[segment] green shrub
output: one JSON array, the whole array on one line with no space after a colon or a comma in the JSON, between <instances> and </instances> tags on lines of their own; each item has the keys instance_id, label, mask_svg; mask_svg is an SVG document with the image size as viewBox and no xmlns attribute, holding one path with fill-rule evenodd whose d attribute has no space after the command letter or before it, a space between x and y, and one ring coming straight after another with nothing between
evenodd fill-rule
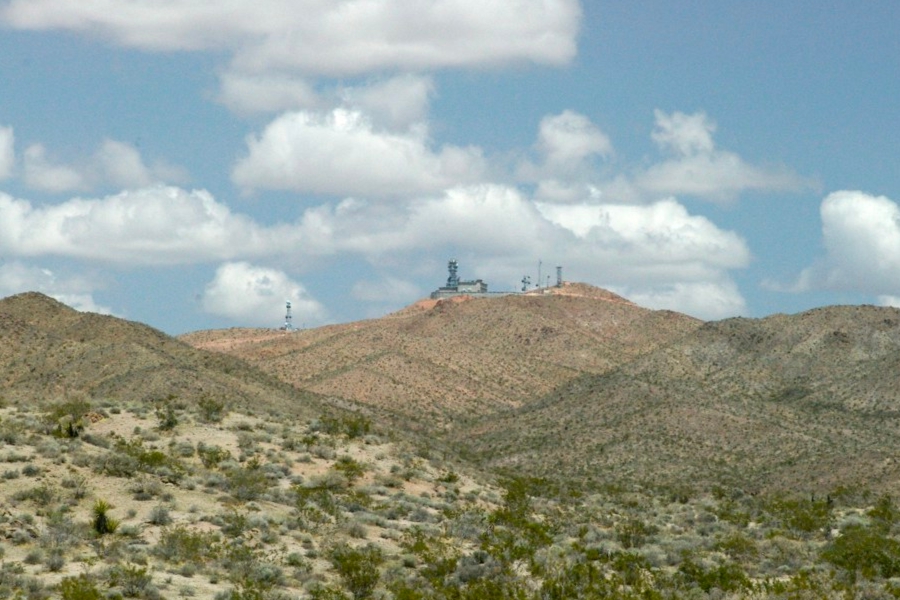
<instances>
[{"instance_id":1,"label":"green shrub","mask_svg":"<svg viewBox=\"0 0 900 600\"><path fill-rule=\"evenodd\" d=\"M182 525L164 529L161 533L159 541L153 549L154 554L171 563L205 563L218 557L221 552L220 537L214 532L205 532L192 530Z\"/></svg>"},{"instance_id":2,"label":"green shrub","mask_svg":"<svg viewBox=\"0 0 900 600\"><path fill-rule=\"evenodd\" d=\"M827 499L816 500L815 498L803 499L783 497L777 497L766 503L766 509L784 527L790 530L806 534L815 532L825 528L831 523L831 502Z\"/></svg>"},{"instance_id":3,"label":"green shrub","mask_svg":"<svg viewBox=\"0 0 900 600\"><path fill-rule=\"evenodd\" d=\"M81 398L67 400L51 406L45 416L45 420L51 428L54 435L69 438L76 438L82 433L85 427L84 417L91 409L90 401Z\"/></svg>"},{"instance_id":4,"label":"green shrub","mask_svg":"<svg viewBox=\"0 0 900 600\"><path fill-rule=\"evenodd\" d=\"M210 469L216 468L222 461L231 460L232 456L230 452L218 446L207 446L200 442L197 447L197 453L201 461L205 468Z\"/></svg>"},{"instance_id":5,"label":"green shrub","mask_svg":"<svg viewBox=\"0 0 900 600\"><path fill-rule=\"evenodd\" d=\"M344 455L340 457L334 464L332 468L343 475L351 484L365 473L366 469L363 465L349 456Z\"/></svg>"},{"instance_id":6,"label":"green shrub","mask_svg":"<svg viewBox=\"0 0 900 600\"><path fill-rule=\"evenodd\" d=\"M67 577L63 578L59 585L60 592L62 600L101 600L102 596L91 576L84 574L80 575Z\"/></svg>"},{"instance_id":7,"label":"green shrub","mask_svg":"<svg viewBox=\"0 0 900 600\"><path fill-rule=\"evenodd\" d=\"M355 600L361 600L371 597L380 578L379 567L383 560L383 556L379 548L369 545L360 549L356 549L346 544L342 544L335 547L330 554L331 561L335 569L341 577L346 587L351 593Z\"/></svg>"},{"instance_id":8,"label":"green shrub","mask_svg":"<svg viewBox=\"0 0 900 600\"><path fill-rule=\"evenodd\" d=\"M900 575L900 542L886 536L875 528L853 526L846 529L832 542L823 549L820 555L822 559L848 572L854 580L857 573L866 578L882 577L889 578Z\"/></svg>"},{"instance_id":9,"label":"green shrub","mask_svg":"<svg viewBox=\"0 0 900 600\"><path fill-rule=\"evenodd\" d=\"M119 588L125 597L142 597L152 588L152 576L148 571L146 567L135 565L115 565L108 572L107 576L110 587L115 587Z\"/></svg>"},{"instance_id":10,"label":"green shrub","mask_svg":"<svg viewBox=\"0 0 900 600\"><path fill-rule=\"evenodd\" d=\"M210 423L216 423L221 421L227 413L226 407L224 401L210 396L203 396L198 403L198 409L200 418L203 422Z\"/></svg>"},{"instance_id":11,"label":"green shrub","mask_svg":"<svg viewBox=\"0 0 900 600\"><path fill-rule=\"evenodd\" d=\"M228 471L227 476L229 490L234 498L241 501L248 501L255 500L268 489L269 483L266 474L257 458L247 461L246 466L234 468Z\"/></svg>"},{"instance_id":12,"label":"green shrub","mask_svg":"<svg viewBox=\"0 0 900 600\"><path fill-rule=\"evenodd\" d=\"M714 588L727 592L733 592L749 588L751 583L745 572L738 564L729 562L705 569L689 557L683 561L678 570L684 581L689 584L695 584L707 593Z\"/></svg>"},{"instance_id":13,"label":"green shrub","mask_svg":"<svg viewBox=\"0 0 900 600\"><path fill-rule=\"evenodd\" d=\"M93 507L93 529L100 536L114 533L118 527L119 521L113 519L108 515L108 511L115 508L103 499L96 501Z\"/></svg>"},{"instance_id":14,"label":"green shrub","mask_svg":"<svg viewBox=\"0 0 900 600\"><path fill-rule=\"evenodd\" d=\"M333 435L339 435L343 434L352 439L364 436L370 432L371 426L371 421L363 415L353 414L338 416L323 416L319 422L319 428L326 433Z\"/></svg>"}]
</instances>

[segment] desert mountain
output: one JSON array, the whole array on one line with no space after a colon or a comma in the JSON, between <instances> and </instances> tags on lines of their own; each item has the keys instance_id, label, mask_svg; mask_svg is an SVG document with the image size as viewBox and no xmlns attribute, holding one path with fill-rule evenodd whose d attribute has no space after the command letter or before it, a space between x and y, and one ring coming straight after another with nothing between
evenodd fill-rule
<instances>
[{"instance_id":1,"label":"desert mountain","mask_svg":"<svg viewBox=\"0 0 900 600\"><path fill-rule=\"evenodd\" d=\"M51 401L75 394L115 401L145 400L152 401L173 395L183 402L193 402L205 396L227 402L235 407L246 406L286 408L295 413L305 414L311 411L312 395L301 392L228 355L201 351L145 325L109 316L77 311L40 293L25 293L0 300L0 367L4 395L8 400Z\"/></svg>"},{"instance_id":2,"label":"desert mountain","mask_svg":"<svg viewBox=\"0 0 900 600\"><path fill-rule=\"evenodd\" d=\"M599 482L638 482L663 486L694 485L707 488L720 482L754 491L775 488L830 490L840 484L860 484L872 488L900 489L900 467L894 451L900 444L900 310L867 306L828 307L797 314L703 323L676 313L648 310L602 290L572 283L551 293L487 299L457 298L441 301L423 301L385 318L288 334L261 330L201 332L183 338L193 345L232 353L303 389L366 404L405 426L443 432L442 440L482 464L535 475L572 477Z\"/></svg>"},{"instance_id":3,"label":"desert mountain","mask_svg":"<svg viewBox=\"0 0 900 600\"><path fill-rule=\"evenodd\" d=\"M722 482L754 491L770 488L832 491L836 486L858 484L868 488L900 489L900 467L896 452L900 437L900 309L865 306L827 307L795 315L777 315L762 319L732 319L706 324L688 335L612 371L566 383L536 403L480 423L459 436L459 442L490 465L523 468L535 474L551 475L563 465L569 475L604 481L638 481L660 485L711 485Z\"/></svg>"},{"instance_id":4,"label":"desert mountain","mask_svg":"<svg viewBox=\"0 0 900 600\"><path fill-rule=\"evenodd\" d=\"M610 292L582 284L569 284L540 293L489 298L456 297L443 300L424 300L384 318L286 333L269 330L232 330L197 332L180 338L199 348L223 351L243 359L297 387L324 395L351 400L381 411L385 416L425 429L457 427L464 421L520 407L583 375L605 373L680 338L699 327L701 322L677 313L644 309Z\"/></svg>"}]
</instances>

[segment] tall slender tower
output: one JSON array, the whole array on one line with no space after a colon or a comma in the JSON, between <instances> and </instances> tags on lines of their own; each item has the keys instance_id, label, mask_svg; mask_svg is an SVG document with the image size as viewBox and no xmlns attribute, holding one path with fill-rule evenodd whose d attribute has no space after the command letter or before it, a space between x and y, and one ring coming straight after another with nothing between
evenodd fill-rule
<instances>
[{"instance_id":1,"label":"tall slender tower","mask_svg":"<svg viewBox=\"0 0 900 600\"><path fill-rule=\"evenodd\" d=\"M457 260L453 259L448 262L448 267L449 275L447 283L447 288L458 288L459 283L458 272L458 265Z\"/></svg>"},{"instance_id":2,"label":"tall slender tower","mask_svg":"<svg viewBox=\"0 0 900 600\"><path fill-rule=\"evenodd\" d=\"M284 331L293 331L292 319L291 308L291 301L286 301L286 308L285 323L283 327Z\"/></svg>"}]
</instances>

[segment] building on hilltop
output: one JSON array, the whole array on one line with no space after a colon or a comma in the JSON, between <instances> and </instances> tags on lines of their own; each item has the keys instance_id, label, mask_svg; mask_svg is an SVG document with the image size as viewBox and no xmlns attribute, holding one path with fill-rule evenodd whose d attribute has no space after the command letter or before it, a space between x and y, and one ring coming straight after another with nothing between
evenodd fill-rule
<instances>
[{"instance_id":1,"label":"building on hilltop","mask_svg":"<svg viewBox=\"0 0 900 600\"><path fill-rule=\"evenodd\" d=\"M458 295L483 294L488 294L488 285L481 279L465 281L459 279L458 274L458 264L455 259L451 259L448 263L448 268L449 274L446 285L439 288L429 296L433 299L437 299L450 297Z\"/></svg>"},{"instance_id":2,"label":"building on hilltop","mask_svg":"<svg viewBox=\"0 0 900 600\"><path fill-rule=\"evenodd\" d=\"M531 288L531 278L525 275L522 281L523 286L521 291L511 291L489 292L487 283L480 279L464 281L458 278L458 262L452 258L448 263L449 274L446 285L439 288L430 294L430 299L440 299L458 296L489 297L496 297L529 293L546 293L550 288L550 278L548 274L546 288L539 284ZM556 287L562 287L563 283L562 276L562 267L558 265ZM538 282L542 278L539 269Z\"/></svg>"}]
</instances>

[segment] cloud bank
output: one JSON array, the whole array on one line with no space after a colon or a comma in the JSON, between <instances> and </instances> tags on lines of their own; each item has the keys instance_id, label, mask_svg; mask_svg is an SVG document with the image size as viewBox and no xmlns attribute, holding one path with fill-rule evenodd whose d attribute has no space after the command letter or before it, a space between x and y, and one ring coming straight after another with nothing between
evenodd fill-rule
<instances>
[{"instance_id":1,"label":"cloud bank","mask_svg":"<svg viewBox=\"0 0 900 600\"><path fill-rule=\"evenodd\" d=\"M241 73L285 73L341 76L389 70L415 71L492 66L526 61L551 65L565 64L574 57L581 14L577 0L483 0L477 4L460 0L346 0L338 3L309 0L230 0L225 3L201 3L191 0L129 0L114 2L107 0L13 0L0 8L0 19L10 27L34 30L66 30L147 51L226 51L233 57L230 70Z\"/></svg>"}]
</instances>

